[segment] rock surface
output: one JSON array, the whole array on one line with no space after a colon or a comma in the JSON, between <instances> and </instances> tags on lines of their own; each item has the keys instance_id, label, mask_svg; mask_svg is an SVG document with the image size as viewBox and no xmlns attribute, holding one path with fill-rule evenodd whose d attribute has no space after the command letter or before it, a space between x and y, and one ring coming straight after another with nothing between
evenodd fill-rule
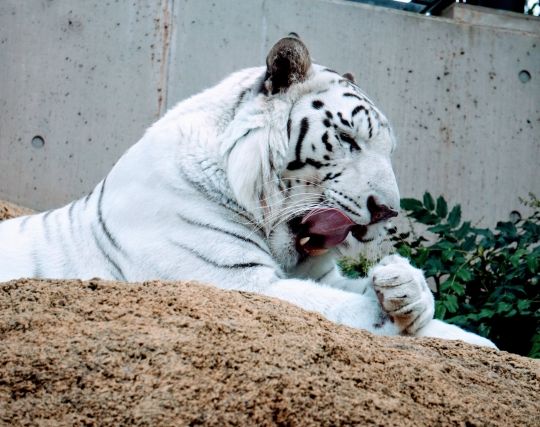
<instances>
[{"instance_id":1,"label":"rock surface","mask_svg":"<svg viewBox=\"0 0 540 427\"><path fill-rule=\"evenodd\" d=\"M18 216L27 215L34 213L31 209L26 208L4 201L0 200L0 221Z\"/></svg>"},{"instance_id":2,"label":"rock surface","mask_svg":"<svg viewBox=\"0 0 540 427\"><path fill-rule=\"evenodd\" d=\"M539 426L540 361L451 341L397 337L382 337L330 323L318 315L277 300L247 293L226 291L194 283L152 282L133 284L92 280L88 282L26 279L0 284L0 425L288 425L501 425Z\"/></svg>"}]
</instances>

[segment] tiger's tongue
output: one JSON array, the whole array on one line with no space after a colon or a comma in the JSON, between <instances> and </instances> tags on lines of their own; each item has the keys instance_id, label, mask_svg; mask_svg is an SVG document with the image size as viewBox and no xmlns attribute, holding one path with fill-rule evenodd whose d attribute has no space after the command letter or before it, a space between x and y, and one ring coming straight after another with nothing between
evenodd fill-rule
<instances>
[{"instance_id":1,"label":"tiger's tongue","mask_svg":"<svg viewBox=\"0 0 540 427\"><path fill-rule=\"evenodd\" d=\"M304 235L314 237L317 242L317 246L324 248L330 248L335 246L344 241L355 223L348 217L338 209L334 208L320 208L310 212L302 219L301 223L304 227Z\"/></svg>"}]
</instances>

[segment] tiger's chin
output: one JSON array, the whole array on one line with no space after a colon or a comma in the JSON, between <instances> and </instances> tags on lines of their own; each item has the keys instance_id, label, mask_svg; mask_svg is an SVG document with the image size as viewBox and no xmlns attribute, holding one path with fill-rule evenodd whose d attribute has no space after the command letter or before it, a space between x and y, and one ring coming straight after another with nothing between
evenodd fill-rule
<instances>
[{"instance_id":1,"label":"tiger's chin","mask_svg":"<svg viewBox=\"0 0 540 427\"><path fill-rule=\"evenodd\" d=\"M334 250L336 258L356 258L361 255L365 258L376 261L386 255L388 251L384 246L385 238L387 234L385 229L377 225L368 226L368 231L363 239L359 240L351 235L344 242L338 246Z\"/></svg>"}]
</instances>

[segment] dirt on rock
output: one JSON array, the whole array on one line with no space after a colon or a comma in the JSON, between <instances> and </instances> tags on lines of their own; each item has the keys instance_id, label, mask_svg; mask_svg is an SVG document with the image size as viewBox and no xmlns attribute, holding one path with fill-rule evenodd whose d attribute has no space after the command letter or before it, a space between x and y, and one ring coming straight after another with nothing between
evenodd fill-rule
<instances>
[{"instance_id":1,"label":"dirt on rock","mask_svg":"<svg viewBox=\"0 0 540 427\"><path fill-rule=\"evenodd\" d=\"M36 212L30 209L19 206L15 204L0 200L0 221L8 219L19 216L28 215Z\"/></svg>"},{"instance_id":2,"label":"dirt on rock","mask_svg":"<svg viewBox=\"0 0 540 427\"><path fill-rule=\"evenodd\" d=\"M462 425L539 426L540 361L453 341L400 337L377 337L370 333L334 324L317 315L281 301L249 293L222 290L191 282L149 282L133 284L98 280L36 280L24 279L0 284L0 425L218 425L356 425L413 426Z\"/></svg>"}]
</instances>

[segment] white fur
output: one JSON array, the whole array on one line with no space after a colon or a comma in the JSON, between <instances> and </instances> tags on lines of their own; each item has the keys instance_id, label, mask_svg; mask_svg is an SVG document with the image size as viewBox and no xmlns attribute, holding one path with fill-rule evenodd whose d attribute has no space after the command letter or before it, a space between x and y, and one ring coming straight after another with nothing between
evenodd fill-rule
<instances>
[{"instance_id":1,"label":"white fur","mask_svg":"<svg viewBox=\"0 0 540 427\"><path fill-rule=\"evenodd\" d=\"M390 160L395 143L386 119L356 87L349 87L360 95L367 112L355 116L354 137L363 150L353 153L333 135L333 166L287 170L286 165L296 158L295 148L302 118L309 118L310 128L303 147L311 157L323 152L309 147L319 143L325 130L321 113L310 106L314 98L321 99L334 116L340 111L348 115L359 99L343 97L343 84L337 75L313 65L304 82L294 84L284 93L266 95L258 92L265 72L264 68L247 69L234 74L215 87L180 103L150 128L138 143L128 150L90 196L53 211L0 223L0 281L26 277L73 278L87 279L95 277L133 281L156 279L195 279L227 289L247 290L278 298L320 313L335 322L387 335L403 334L458 339L475 344L493 346L488 340L432 319L434 302L422 273L398 256L387 257L364 279L354 280L343 278L335 267L335 258L341 254L356 252L362 244L350 236L337 248L322 256L301 260L286 221L319 205L321 196L330 207L337 201L357 200L356 212L347 214L358 224L368 224L371 216L366 206L367 197L374 196L381 203L397 209L399 196ZM371 225L366 238L377 238L382 232L382 225ZM323 175L338 170L342 173L339 179L323 182ZM292 122L290 141L287 135L287 120ZM289 192L284 191L287 182L293 183ZM373 136L368 138L370 120Z\"/></svg>"}]
</instances>

